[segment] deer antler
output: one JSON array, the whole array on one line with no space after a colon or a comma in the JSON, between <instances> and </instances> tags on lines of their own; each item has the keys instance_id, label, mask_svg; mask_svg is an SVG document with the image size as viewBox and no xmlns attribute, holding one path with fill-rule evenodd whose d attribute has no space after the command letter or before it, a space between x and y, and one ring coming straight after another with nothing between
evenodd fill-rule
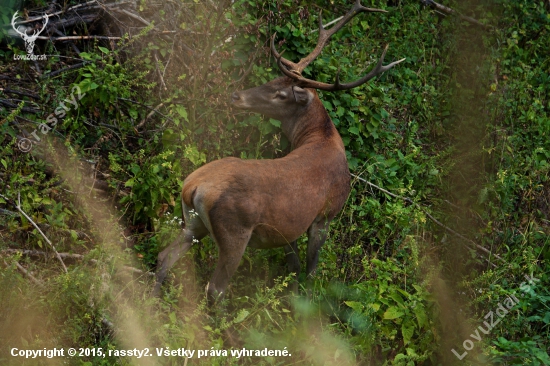
<instances>
[{"instance_id":1,"label":"deer antler","mask_svg":"<svg viewBox=\"0 0 550 366\"><path fill-rule=\"evenodd\" d=\"M26 33L20 32L16 26L15 25L15 20L19 17L17 16L18 12L17 10L12 17L12 22L11 20L12 27L21 37L25 37L27 36Z\"/></svg>"},{"instance_id":2,"label":"deer antler","mask_svg":"<svg viewBox=\"0 0 550 366\"><path fill-rule=\"evenodd\" d=\"M308 55L297 63L295 63L284 58L277 51L275 47L275 42L276 32L271 39L271 49L277 61L278 66L285 75L297 81L300 86L313 88L330 91L345 90L353 88L366 82L376 76L388 70L397 64L405 60L405 58L391 63L385 66L382 64L389 45L386 45L384 51L375 68L362 78L353 82L344 84L340 83L338 73L335 84L328 84L305 78L301 76L302 71L319 55L331 36L339 30L351 19L356 15L362 12L387 12L381 9L366 8L360 4L360 0L356 0L355 4L350 11L347 12L339 22L328 30L324 29L321 12L319 15L319 36L317 44L314 50Z\"/></svg>"}]
</instances>

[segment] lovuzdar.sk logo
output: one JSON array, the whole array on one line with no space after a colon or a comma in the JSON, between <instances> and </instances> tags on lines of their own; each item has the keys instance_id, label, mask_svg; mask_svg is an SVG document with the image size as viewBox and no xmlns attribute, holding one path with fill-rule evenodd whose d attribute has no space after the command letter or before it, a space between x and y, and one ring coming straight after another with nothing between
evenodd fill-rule
<instances>
[{"instance_id":1,"label":"lovuzdar.sk logo","mask_svg":"<svg viewBox=\"0 0 550 366\"><path fill-rule=\"evenodd\" d=\"M27 32L28 30L26 29L22 31L15 24L18 12L16 11L12 18L11 24L13 29L19 34L24 41L27 55L14 55L14 60L33 60L33 61L46 59L46 55L34 55L33 51L35 43L39 36L46 28L49 19L49 15L45 14L45 22L40 30L34 30L32 35L28 35Z\"/></svg>"}]
</instances>

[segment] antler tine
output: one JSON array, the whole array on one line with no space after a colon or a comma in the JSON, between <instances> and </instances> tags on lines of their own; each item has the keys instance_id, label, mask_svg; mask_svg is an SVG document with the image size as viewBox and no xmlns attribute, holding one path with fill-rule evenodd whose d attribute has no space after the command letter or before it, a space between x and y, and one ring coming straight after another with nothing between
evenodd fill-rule
<instances>
[{"instance_id":1,"label":"antler tine","mask_svg":"<svg viewBox=\"0 0 550 366\"><path fill-rule=\"evenodd\" d=\"M347 83L340 83L339 79L339 75L337 75L335 84L328 84L305 78L301 76L294 75L294 76L287 75L297 80L300 86L309 88L313 88L328 91L346 90L354 88L365 83L376 76L379 75L405 60L405 58L391 63L387 65L383 65L384 58L389 47L389 43L385 48L375 68L370 71L367 75L353 82Z\"/></svg>"},{"instance_id":2,"label":"antler tine","mask_svg":"<svg viewBox=\"0 0 550 366\"><path fill-rule=\"evenodd\" d=\"M305 80L309 80L304 78L299 74L295 71L291 69L290 71L287 67L287 66L283 65L283 60L284 60L288 62L291 62L281 57L281 55L277 53L275 56L277 60L277 64L279 68L283 73L284 74L290 78L294 79L298 81Z\"/></svg>"},{"instance_id":3,"label":"antler tine","mask_svg":"<svg viewBox=\"0 0 550 366\"><path fill-rule=\"evenodd\" d=\"M24 33L18 30L18 27L15 26L15 19L17 19L18 18L17 13L18 15L18 11L17 11L13 14L12 18L12 22L11 20L12 27L19 35L23 37L26 36L26 33Z\"/></svg>"},{"instance_id":4,"label":"antler tine","mask_svg":"<svg viewBox=\"0 0 550 366\"><path fill-rule=\"evenodd\" d=\"M386 12L385 10L365 7L361 5L360 0L356 0L354 5L342 18L339 22L327 30L324 27L322 19L322 10L319 14L319 35L317 44L314 50L307 56L299 61L296 65L296 71L300 73L320 54L330 37L343 27L348 21L361 12Z\"/></svg>"},{"instance_id":5,"label":"antler tine","mask_svg":"<svg viewBox=\"0 0 550 366\"><path fill-rule=\"evenodd\" d=\"M277 59L278 65L283 64L287 67L287 68L283 68L280 65L279 67L283 72L288 71L288 67L290 70L295 70L297 69L297 65L291 61L284 58L283 58L281 54L279 54L275 47L275 40L277 33L274 33L272 37L271 38L271 50L275 58Z\"/></svg>"}]
</instances>

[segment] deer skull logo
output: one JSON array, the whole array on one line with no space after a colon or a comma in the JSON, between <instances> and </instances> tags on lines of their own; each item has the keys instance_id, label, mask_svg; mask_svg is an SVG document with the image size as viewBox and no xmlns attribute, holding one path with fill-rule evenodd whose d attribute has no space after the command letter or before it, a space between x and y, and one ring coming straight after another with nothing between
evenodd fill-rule
<instances>
[{"instance_id":1,"label":"deer skull logo","mask_svg":"<svg viewBox=\"0 0 550 366\"><path fill-rule=\"evenodd\" d=\"M38 37L45 29L49 19L49 17L46 13L45 18L45 22L40 30L38 31L35 30L30 37L26 32L27 31L22 32L15 26L15 22L18 17L18 12L16 11L12 18L11 24L13 28L23 39L25 43L25 47L27 52L29 56L32 56L35 42Z\"/></svg>"}]
</instances>

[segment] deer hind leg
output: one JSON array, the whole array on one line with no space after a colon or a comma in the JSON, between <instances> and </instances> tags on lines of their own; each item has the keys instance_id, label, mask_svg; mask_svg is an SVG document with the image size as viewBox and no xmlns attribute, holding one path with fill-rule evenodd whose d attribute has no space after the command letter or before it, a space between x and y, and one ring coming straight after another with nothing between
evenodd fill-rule
<instances>
[{"instance_id":1,"label":"deer hind leg","mask_svg":"<svg viewBox=\"0 0 550 366\"><path fill-rule=\"evenodd\" d=\"M189 214L189 209L184 205L186 225L182 232L167 248L160 252L158 256L156 278L156 282L153 291L153 296L159 296L162 283L166 277L170 269L178 259L182 257L189 249L192 245L194 240L200 240L209 233L199 216L193 212Z\"/></svg>"},{"instance_id":2,"label":"deer hind leg","mask_svg":"<svg viewBox=\"0 0 550 366\"><path fill-rule=\"evenodd\" d=\"M316 219L312 224L308 230L307 262L307 266L306 271L308 277L313 274L316 268L318 261L319 255L319 251L326 239L329 225L329 221L325 218L319 219L321 220Z\"/></svg>"},{"instance_id":3,"label":"deer hind leg","mask_svg":"<svg viewBox=\"0 0 550 366\"><path fill-rule=\"evenodd\" d=\"M223 298L229 282L239 265L252 233L252 230L241 229L239 234L224 232L224 230L215 230L216 234L214 239L218 247L218 261L216 267L206 290L209 304L213 305L218 299Z\"/></svg>"},{"instance_id":4,"label":"deer hind leg","mask_svg":"<svg viewBox=\"0 0 550 366\"><path fill-rule=\"evenodd\" d=\"M290 273L295 273L294 280L291 286L291 289L296 295L298 291L298 279L300 274L301 268L300 263L299 252L297 244L297 241L294 241L284 247L285 252L288 266Z\"/></svg>"}]
</instances>

